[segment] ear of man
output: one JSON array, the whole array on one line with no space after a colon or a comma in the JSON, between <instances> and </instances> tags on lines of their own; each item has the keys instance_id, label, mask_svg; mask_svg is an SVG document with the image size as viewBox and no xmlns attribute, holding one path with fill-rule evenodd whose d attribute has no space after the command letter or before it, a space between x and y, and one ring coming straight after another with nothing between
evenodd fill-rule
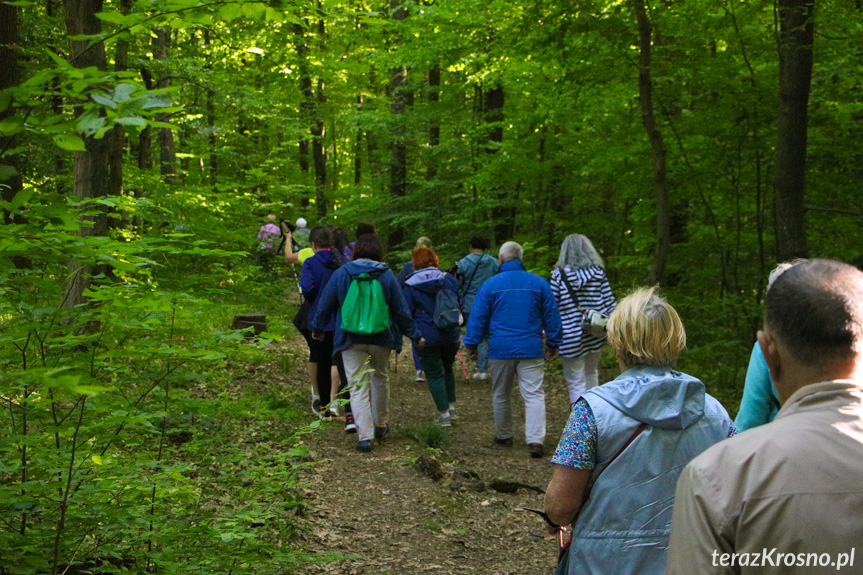
<instances>
[{"instance_id":1,"label":"ear of man","mask_svg":"<svg viewBox=\"0 0 863 575\"><path fill-rule=\"evenodd\" d=\"M783 397L783 393L780 389L780 385L783 375L783 368L781 354L775 338L766 332L758 330L757 335L757 340L763 355L771 377L779 395L780 403L783 403L787 396Z\"/></svg>"}]
</instances>

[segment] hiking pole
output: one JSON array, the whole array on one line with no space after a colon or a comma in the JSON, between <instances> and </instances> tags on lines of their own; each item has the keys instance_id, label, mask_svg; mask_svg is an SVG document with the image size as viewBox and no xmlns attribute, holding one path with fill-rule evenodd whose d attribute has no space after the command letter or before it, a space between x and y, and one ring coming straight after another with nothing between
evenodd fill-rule
<instances>
[{"instance_id":1,"label":"hiking pole","mask_svg":"<svg viewBox=\"0 0 863 575\"><path fill-rule=\"evenodd\" d=\"M459 360L465 379L468 379L468 377L466 369L464 362L460 353L460 351L457 351L457 356Z\"/></svg>"}]
</instances>

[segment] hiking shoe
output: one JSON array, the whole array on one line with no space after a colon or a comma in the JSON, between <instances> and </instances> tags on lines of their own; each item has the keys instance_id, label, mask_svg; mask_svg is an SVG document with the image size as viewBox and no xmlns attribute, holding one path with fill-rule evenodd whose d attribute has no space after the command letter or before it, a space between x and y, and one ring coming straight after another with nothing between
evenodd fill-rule
<instances>
[{"instance_id":1,"label":"hiking shoe","mask_svg":"<svg viewBox=\"0 0 863 575\"><path fill-rule=\"evenodd\" d=\"M450 406L448 412L451 419L456 419L457 415L456 408L452 406Z\"/></svg>"},{"instance_id":2,"label":"hiking shoe","mask_svg":"<svg viewBox=\"0 0 863 575\"><path fill-rule=\"evenodd\" d=\"M473 374L472 378L478 380L485 380L488 378L488 374L484 372L478 372Z\"/></svg>"},{"instance_id":3,"label":"hiking shoe","mask_svg":"<svg viewBox=\"0 0 863 575\"><path fill-rule=\"evenodd\" d=\"M418 382L424 382L425 380L425 375L423 370L417 370L415 376L415 381Z\"/></svg>"},{"instance_id":4,"label":"hiking shoe","mask_svg":"<svg viewBox=\"0 0 863 575\"><path fill-rule=\"evenodd\" d=\"M346 417L345 426L345 432L349 434L356 433L357 431L356 425L352 414L348 414Z\"/></svg>"},{"instance_id":5,"label":"hiking shoe","mask_svg":"<svg viewBox=\"0 0 863 575\"><path fill-rule=\"evenodd\" d=\"M544 455L544 445L540 443L532 443L527 445L529 453L531 458L542 458Z\"/></svg>"},{"instance_id":6,"label":"hiking shoe","mask_svg":"<svg viewBox=\"0 0 863 575\"><path fill-rule=\"evenodd\" d=\"M320 416L322 409L322 405L319 397L313 397L311 408L313 415Z\"/></svg>"},{"instance_id":7,"label":"hiking shoe","mask_svg":"<svg viewBox=\"0 0 863 575\"><path fill-rule=\"evenodd\" d=\"M372 449L372 445L370 440L361 440L357 442L356 447L357 451L365 453L369 453Z\"/></svg>"},{"instance_id":8,"label":"hiking shoe","mask_svg":"<svg viewBox=\"0 0 863 575\"><path fill-rule=\"evenodd\" d=\"M374 431L374 435L376 439L381 440L389 433L390 429L388 423L384 426L375 426Z\"/></svg>"},{"instance_id":9,"label":"hiking shoe","mask_svg":"<svg viewBox=\"0 0 863 575\"><path fill-rule=\"evenodd\" d=\"M494 437L494 444L505 447L513 447L513 437L503 438Z\"/></svg>"},{"instance_id":10,"label":"hiking shoe","mask_svg":"<svg viewBox=\"0 0 863 575\"><path fill-rule=\"evenodd\" d=\"M444 427L451 427L451 416L449 412L447 412L434 419L433 423L437 426Z\"/></svg>"}]
</instances>

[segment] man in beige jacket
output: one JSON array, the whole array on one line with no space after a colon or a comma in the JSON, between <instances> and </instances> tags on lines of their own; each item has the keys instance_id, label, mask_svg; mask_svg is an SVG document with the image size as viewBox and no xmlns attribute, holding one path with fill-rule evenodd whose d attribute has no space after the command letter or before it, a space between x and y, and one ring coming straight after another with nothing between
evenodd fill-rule
<instances>
[{"instance_id":1,"label":"man in beige jacket","mask_svg":"<svg viewBox=\"0 0 863 575\"><path fill-rule=\"evenodd\" d=\"M668 557L668 575L834 573L863 573L863 272L840 262L815 260L794 266L778 279L766 296L765 330L757 335L782 406L775 421L714 445L686 466L677 484Z\"/></svg>"}]
</instances>

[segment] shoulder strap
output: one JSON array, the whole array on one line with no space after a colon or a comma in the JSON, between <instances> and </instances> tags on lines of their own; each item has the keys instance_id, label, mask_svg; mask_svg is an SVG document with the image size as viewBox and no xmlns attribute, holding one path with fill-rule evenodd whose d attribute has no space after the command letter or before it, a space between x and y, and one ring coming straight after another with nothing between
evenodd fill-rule
<instances>
[{"instance_id":1,"label":"shoulder strap","mask_svg":"<svg viewBox=\"0 0 863 575\"><path fill-rule=\"evenodd\" d=\"M477 272L483 258L484 254L481 254L476 263L473 271L471 275L469 280L463 286L464 290L464 294L459 294L459 299L466 295L475 276Z\"/></svg>"},{"instance_id":2,"label":"shoulder strap","mask_svg":"<svg viewBox=\"0 0 863 575\"><path fill-rule=\"evenodd\" d=\"M558 268L560 272L561 278L565 285L570 296L577 308L581 309L580 303L576 292L571 285L567 277L566 270L562 267Z\"/></svg>"},{"instance_id":3,"label":"shoulder strap","mask_svg":"<svg viewBox=\"0 0 863 575\"><path fill-rule=\"evenodd\" d=\"M591 490L601 475L626 449L646 428L647 424L645 422L641 422L640 424L630 437L613 457L609 461L606 465L593 479L584 496L583 500L586 502L590 495Z\"/></svg>"}]
</instances>

